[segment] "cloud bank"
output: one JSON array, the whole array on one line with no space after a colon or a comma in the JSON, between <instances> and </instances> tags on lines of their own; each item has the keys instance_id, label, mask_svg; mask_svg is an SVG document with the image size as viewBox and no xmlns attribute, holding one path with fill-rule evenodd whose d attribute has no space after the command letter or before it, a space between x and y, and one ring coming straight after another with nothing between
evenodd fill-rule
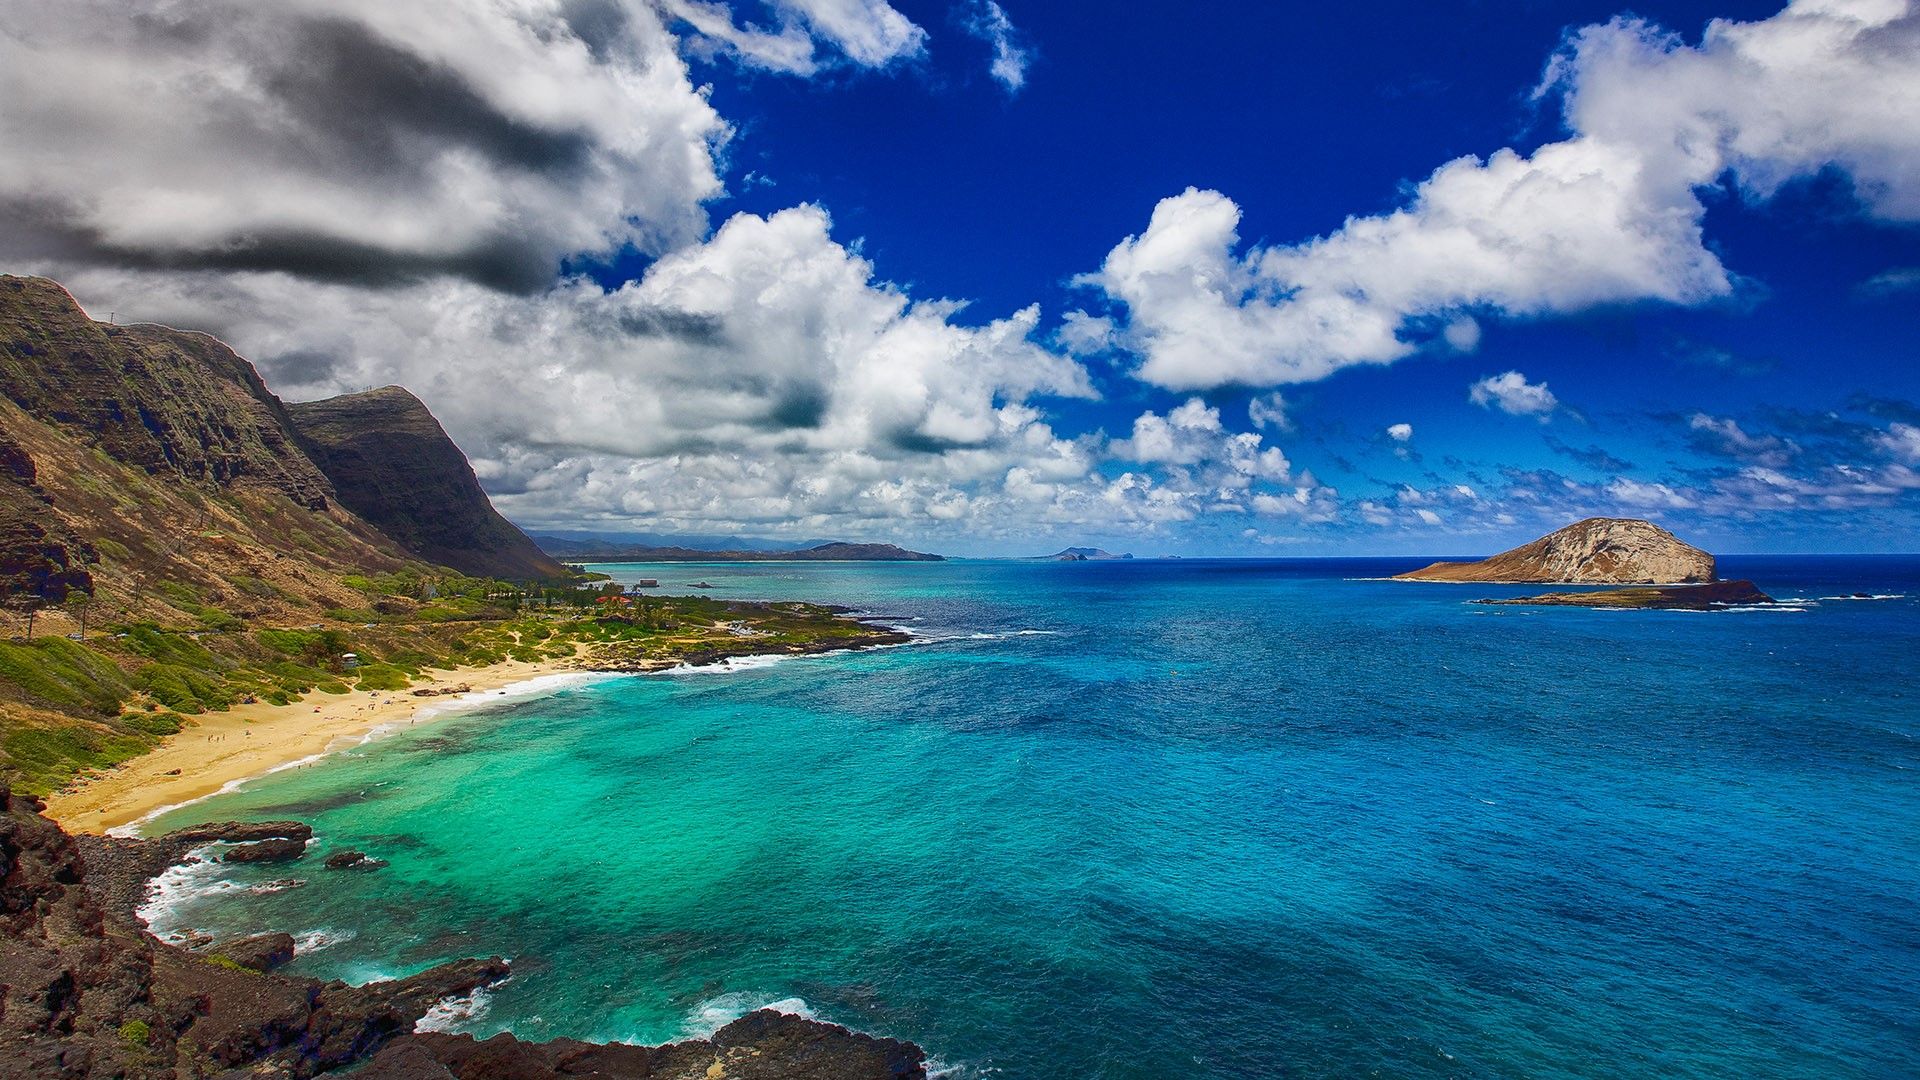
<instances>
[{"instance_id":1,"label":"cloud bank","mask_svg":"<svg viewBox=\"0 0 1920 1080\"><path fill-rule=\"evenodd\" d=\"M50 4L0 1L0 207L9 257L77 264L163 270L282 271L313 279L387 285L446 275L521 293L547 288L565 256L632 248L659 253L699 239L708 227L702 204L722 190L713 155L730 130L691 83L671 37L649 7L601 0L528 0L515 4L357 0L204 0L189 4L87 0Z\"/></svg>"}]
</instances>

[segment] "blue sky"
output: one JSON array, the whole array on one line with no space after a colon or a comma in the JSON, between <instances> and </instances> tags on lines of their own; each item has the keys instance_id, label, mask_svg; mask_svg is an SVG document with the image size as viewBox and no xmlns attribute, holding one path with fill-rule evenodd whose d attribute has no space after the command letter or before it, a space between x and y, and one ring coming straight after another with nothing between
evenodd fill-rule
<instances>
[{"instance_id":1,"label":"blue sky","mask_svg":"<svg viewBox=\"0 0 1920 1080\"><path fill-rule=\"evenodd\" d=\"M16 215L4 268L59 275L87 305L219 330L295 398L397 380L440 413L505 511L530 528L887 538L959 554L1027 553L1071 543L1184 554L1470 553L1496 550L1588 513L1649 516L1719 551L1920 549L1920 19L1906 0L1683 4L1514 3L1336 6L786 0L736 3L555 0L509 16L489 4L434 0L428 21L345 0L228 18L206 44L153 55L155 36L84 35L0 2L15 15L0 42L22 80L0 99L0 134L27 150L0 171L0 213ZM229 91L147 86L172 146L100 150L144 76L100 79L96 112L59 84L61 48L85 48L97 69L198 74L287 121L226 147ZM263 163L240 176L204 174L168 155L235 150ZM87 195L53 211L24 197L58 185ZM90 176L165 176L149 190Z\"/></svg>"}]
</instances>

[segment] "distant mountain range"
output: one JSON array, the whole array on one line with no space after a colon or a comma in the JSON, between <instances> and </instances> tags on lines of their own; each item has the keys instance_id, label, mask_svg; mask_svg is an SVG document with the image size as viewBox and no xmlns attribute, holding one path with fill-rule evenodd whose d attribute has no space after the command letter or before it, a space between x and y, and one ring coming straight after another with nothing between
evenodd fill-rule
<instances>
[{"instance_id":1,"label":"distant mountain range","mask_svg":"<svg viewBox=\"0 0 1920 1080\"><path fill-rule=\"evenodd\" d=\"M943 556L909 550L890 544L827 542L796 550L711 550L678 545L658 546L609 544L538 537L539 543L554 557L577 562L768 562L791 561L865 561L930 562L945 561Z\"/></svg>"},{"instance_id":2,"label":"distant mountain range","mask_svg":"<svg viewBox=\"0 0 1920 1080\"><path fill-rule=\"evenodd\" d=\"M753 536L635 531L625 532L602 532L578 530L560 530L532 533L531 538L544 551L556 557L572 557L580 553L647 548L683 548L702 551L795 551L834 542L833 538L823 537L795 541Z\"/></svg>"}]
</instances>

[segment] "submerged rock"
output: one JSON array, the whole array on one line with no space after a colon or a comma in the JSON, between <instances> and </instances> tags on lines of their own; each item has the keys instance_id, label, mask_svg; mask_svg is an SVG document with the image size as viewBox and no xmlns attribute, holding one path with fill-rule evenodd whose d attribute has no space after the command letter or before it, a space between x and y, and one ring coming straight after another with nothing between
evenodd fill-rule
<instances>
[{"instance_id":1,"label":"submerged rock","mask_svg":"<svg viewBox=\"0 0 1920 1080\"><path fill-rule=\"evenodd\" d=\"M299 821L281 821L256 823L229 821L183 828L168 834L163 839L169 843L191 843L221 842L236 843L274 839L310 840L313 834L311 827Z\"/></svg>"},{"instance_id":2,"label":"submerged rock","mask_svg":"<svg viewBox=\"0 0 1920 1080\"><path fill-rule=\"evenodd\" d=\"M505 1032L482 1041L466 1035L423 1033L390 1046L354 1074L357 1080L478 1080L496 1078L519 1080L564 1080L571 1077L596 1077L602 1080L707 1080L716 1076L734 1080L925 1080L925 1055L911 1043L857 1033L840 1026L764 1009L725 1026L709 1038L655 1047L593 1044L563 1039L545 1043L526 1043Z\"/></svg>"}]
</instances>

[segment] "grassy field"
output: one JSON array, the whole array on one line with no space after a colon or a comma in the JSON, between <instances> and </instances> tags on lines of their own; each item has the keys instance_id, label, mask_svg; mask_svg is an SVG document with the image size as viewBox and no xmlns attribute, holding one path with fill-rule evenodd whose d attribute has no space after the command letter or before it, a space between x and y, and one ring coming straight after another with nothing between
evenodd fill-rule
<instances>
[{"instance_id":1,"label":"grassy field","mask_svg":"<svg viewBox=\"0 0 1920 1080\"><path fill-rule=\"evenodd\" d=\"M203 714L247 702L291 703L312 694L342 694L356 689L403 690L430 670L447 671L513 660L532 662L578 659L585 666L635 671L702 655L814 650L872 642L876 631L821 607L801 604L753 604L698 597L610 597L602 590L578 587L528 591L489 581L440 582L423 602L419 580L391 575L387 580L359 578L346 583L368 597L365 608L331 610L317 621L297 626L260 626L198 603L186 590L169 600L175 608L195 607L193 625L122 624L90 632L82 642L58 635L0 642L0 771L18 792L44 794L80 776L141 755Z\"/></svg>"}]
</instances>

